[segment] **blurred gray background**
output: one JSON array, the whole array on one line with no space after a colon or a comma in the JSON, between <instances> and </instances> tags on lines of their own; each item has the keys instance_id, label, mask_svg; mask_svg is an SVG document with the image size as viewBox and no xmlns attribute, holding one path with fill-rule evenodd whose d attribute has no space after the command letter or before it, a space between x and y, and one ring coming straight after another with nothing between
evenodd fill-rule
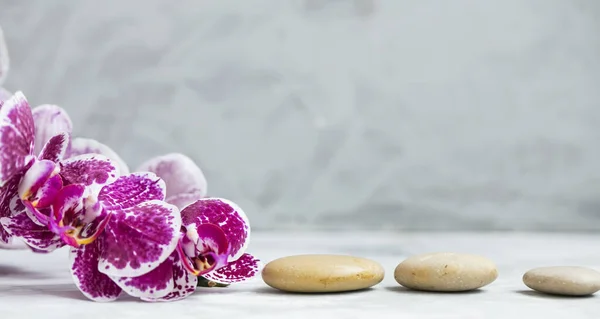
<instances>
[{"instance_id":1,"label":"blurred gray background","mask_svg":"<svg viewBox=\"0 0 600 319\"><path fill-rule=\"evenodd\" d=\"M170 152L184 152L198 162L208 178L210 195L230 198L246 209L255 229L516 230L600 230L600 2L596 0L246 0L134 1L0 0L0 24L4 29L11 58L11 68L5 88L24 91L34 105L53 102L69 110L77 135L95 138L112 146L133 168L149 157Z\"/></svg>"}]
</instances>

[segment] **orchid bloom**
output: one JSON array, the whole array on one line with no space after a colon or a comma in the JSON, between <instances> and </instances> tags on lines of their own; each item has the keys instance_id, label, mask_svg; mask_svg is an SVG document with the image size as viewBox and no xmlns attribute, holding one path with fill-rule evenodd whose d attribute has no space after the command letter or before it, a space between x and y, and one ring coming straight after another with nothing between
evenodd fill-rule
<instances>
[{"instance_id":1,"label":"orchid bloom","mask_svg":"<svg viewBox=\"0 0 600 319\"><path fill-rule=\"evenodd\" d=\"M64 133L52 137L42 150L38 159L34 155L34 122L32 113L24 96L19 92L0 106L0 182L2 186L2 194L0 223L2 228L3 239L12 236L19 238L35 249L48 252L65 245L71 246L72 274L79 289L90 299L104 301L116 299L122 291L108 276L141 276L153 270L170 257L175 250L180 238L181 218L178 208L165 202L165 183L153 173L141 173L119 176L118 168L105 156L94 154L81 155L65 160L60 160L67 148L68 134Z\"/></svg>"},{"instance_id":2,"label":"orchid bloom","mask_svg":"<svg viewBox=\"0 0 600 319\"><path fill-rule=\"evenodd\" d=\"M245 253L250 237L250 226L245 213L234 203L228 200L219 198L204 198L196 201L187 206L181 211L183 236L180 241L176 251L164 262L153 271L136 278L127 277L121 278L113 277L114 281L130 295L138 297L146 301L173 301L185 298L195 291L199 275L217 283L227 284L244 281L253 277L258 273L260 266L260 261L250 254Z\"/></svg>"},{"instance_id":3,"label":"orchid bloom","mask_svg":"<svg viewBox=\"0 0 600 319\"><path fill-rule=\"evenodd\" d=\"M166 201L177 206L181 209L194 202L207 196L207 181L202 171L190 157L180 153L171 153L152 158L141 164L135 171L147 171L155 173L165 181L167 188L167 196ZM210 280L201 275L198 278L198 286L209 287L225 287L230 284L218 283Z\"/></svg>"},{"instance_id":4,"label":"orchid bloom","mask_svg":"<svg viewBox=\"0 0 600 319\"><path fill-rule=\"evenodd\" d=\"M54 136L61 133L66 133L71 134L72 130L72 122L67 112L59 106L47 104L35 107L31 111L33 118L35 136L34 141L34 154L38 154L43 146ZM129 169L123 160L111 149L107 146L93 139L81 138L76 138L72 140L67 138L66 152L60 156L64 158L71 158L79 155L88 154L98 154L106 156L119 166L119 171L121 175L125 175L129 173ZM0 248L14 248L25 249L29 248L35 252L47 252L47 248L42 250L26 245L18 245L19 242L3 243L0 239ZM4 100L0 95L0 101Z\"/></svg>"},{"instance_id":5,"label":"orchid bloom","mask_svg":"<svg viewBox=\"0 0 600 319\"><path fill-rule=\"evenodd\" d=\"M108 158L94 154L87 154L61 161L61 176L65 184L55 197L50 210L38 210L29 202L25 201L27 208L33 214L22 214L0 220L3 226L15 236L23 240L29 245L38 249L52 250L68 244L71 248L71 269L76 285L85 296L96 301L109 301L117 299L122 291L111 279L111 277L138 277L154 270L174 252L180 238L181 220L178 208L165 202L165 186L163 181L152 173L135 173L119 177L117 168Z\"/></svg>"},{"instance_id":6,"label":"orchid bloom","mask_svg":"<svg viewBox=\"0 0 600 319\"><path fill-rule=\"evenodd\" d=\"M151 172L155 174L165 181L167 189L166 197L166 201L171 204L175 205L181 209L197 200L205 197L207 193L207 181L201 169L196 165L192 159L180 153L173 153L155 157L141 164L136 170L138 172Z\"/></svg>"},{"instance_id":7,"label":"orchid bloom","mask_svg":"<svg viewBox=\"0 0 600 319\"><path fill-rule=\"evenodd\" d=\"M52 137L62 133L72 134L72 122L67 112L59 106L47 104L35 107L31 111L33 118L34 130L35 134L34 141L34 154L40 154L42 146L49 142ZM108 147L94 140L82 138L77 138L73 140L67 138L66 153L61 153L61 157L66 158L72 157L83 154L95 153L104 155L119 164L120 174L128 174L128 169L121 158ZM2 245L2 248L29 248L36 252L48 252L48 248L39 249L28 245L19 247L13 243ZM53 169L50 164L46 161L46 169ZM59 177L54 174L56 180Z\"/></svg>"},{"instance_id":8,"label":"orchid bloom","mask_svg":"<svg viewBox=\"0 0 600 319\"><path fill-rule=\"evenodd\" d=\"M52 183L59 182L60 178L57 179L58 169L58 163L62 158L65 152L70 138L68 132L63 132L51 137L42 147L38 156L34 156L35 144L35 133L33 115L26 98L20 91L4 102L0 102L0 218L9 218L27 211L21 200L20 195L38 204L47 204L56 193L54 188L43 187L48 179ZM11 242L11 235L4 227L0 227L0 242L7 244ZM23 189L21 184L25 178L32 189Z\"/></svg>"},{"instance_id":9,"label":"orchid bloom","mask_svg":"<svg viewBox=\"0 0 600 319\"><path fill-rule=\"evenodd\" d=\"M141 164L136 170L140 172L144 171L153 172L165 181L167 188L167 202L177 206L181 209L197 200L206 197L207 193L207 181L202 171L190 157L180 153L170 153L152 158ZM215 283L203 277L198 277L198 286L212 287L213 286L227 286L227 285Z\"/></svg>"}]
</instances>

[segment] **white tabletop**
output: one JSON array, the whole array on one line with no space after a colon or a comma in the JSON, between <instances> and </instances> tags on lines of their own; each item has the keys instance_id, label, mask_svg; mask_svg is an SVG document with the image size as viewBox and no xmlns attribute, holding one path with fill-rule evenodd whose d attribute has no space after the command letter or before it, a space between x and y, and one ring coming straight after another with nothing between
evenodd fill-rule
<instances>
[{"instance_id":1,"label":"white tabletop","mask_svg":"<svg viewBox=\"0 0 600 319\"><path fill-rule=\"evenodd\" d=\"M38 255L25 251L0 250L0 319L55 318L80 318L84 319L107 318L208 318L212 317L250 319L259 318L358 318L573 318L600 318L600 297L574 298L544 296L528 290L521 281L522 274L530 268L553 265L574 265L600 268L600 235L572 234L468 233L445 234L414 233L406 234L365 233L254 233L248 251L260 257L266 262L282 256L305 253L327 253L350 254L371 258L381 263L386 268L386 277L382 283L372 289L354 293L319 295L301 295L281 293L268 287L258 278L249 282L225 288L202 288L186 300L170 303L146 303L126 297L111 303L94 303L84 298L73 284L68 270L67 251L63 250L47 255ZM437 251L464 252L482 254L494 260L499 268L499 279L478 292L450 294L415 292L401 288L393 279L393 268L408 255Z\"/></svg>"}]
</instances>

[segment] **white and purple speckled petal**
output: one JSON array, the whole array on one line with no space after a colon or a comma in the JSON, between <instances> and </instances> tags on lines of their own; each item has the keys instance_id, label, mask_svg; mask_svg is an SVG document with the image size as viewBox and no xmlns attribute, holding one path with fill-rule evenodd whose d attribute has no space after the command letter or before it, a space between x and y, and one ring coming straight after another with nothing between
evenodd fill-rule
<instances>
[{"instance_id":1,"label":"white and purple speckled petal","mask_svg":"<svg viewBox=\"0 0 600 319\"><path fill-rule=\"evenodd\" d=\"M163 201L154 200L123 210L113 210L109 212L112 216L102 235L104 246L101 255L99 270L112 277L137 277L152 271L168 258L176 249L181 233L181 216L178 208Z\"/></svg>"},{"instance_id":2,"label":"white and purple speckled petal","mask_svg":"<svg viewBox=\"0 0 600 319\"><path fill-rule=\"evenodd\" d=\"M132 296L137 297L154 299L163 297L170 293L174 288L173 268L174 259L178 254L175 252L161 264L149 273L136 277L111 277L116 284L120 286L123 291Z\"/></svg>"},{"instance_id":3,"label":"white and purple speckled petal","mask_svg":"<svg viewBox=\"0 0 600 319\"><path fill-rule=\"evenodd\" d=\"M39 161L34 161L30 168L26 172L21 181L18 190L20 199L32 202L35 207L43 207L48 206L61 188L62 186L62 180L58 173L60 168L57 163L47 160L43 160Z\"/></svg>"},{"instance_id":4,"label":"white and purple speckled petal","mask_svg":"<svg viewBox=\"0 0 600 319\"><path fill-rule=\"evenodd\" d=\"M35 147L34 154L40 154L45 144L53 137L64 132L69 135L72 133L72 122L66 111L60 107L55 105L41 105L32 109L32 113L35 125ZM64 150L62 154L64 155L70 145L70 136L69 138L64 146Z\"/></svg>"},{"instance_id":5,"label":"white and purple speckled petal","mask_svg":"<svg viewBox=\"0 0 600 319\"><path fill-rule=\"evenodd\" d=\"M0 226L0 248L2 248L11 247L13 244L12 236L10 232L1 225ZM2 219L1 217L0 220Z\"/></svg>"},{"instance_id":6,"label":"white and purple speckled petal","mask_svg":"<svg viewBox=\"0 0 600 319\"><path fill-rule=\"evenodd\" d=\"M97 195L104 186L113 182L119 177L118 167L108 158L104 156L95 154L87 154L74 157L64 160L60 164L61 168L60 173L66 184L82 184L89 188L90 192Z\"/></svg>"},{"instance_id":7,"label":"white and purple speckled petal","mask_svg":"<svg viewBox=\"0 0 600 319\"><path fill-rule=\"evenodd\" d=\"M40 161L34 161L30 167L26 171L20 183L18 188L19 196L23 199L27 199L37 191L53 174L59 170L59 168L56 163L48 160L42 160Z\"/></svg>"},{"instance_id":8,"label":"white and purple speckled petal","mask_svg":"<svg viewBox=\"0 0 600 319\"><path fill-rule=\"evenodd\" d=\"M4 82L8 74L8 73L10 66L10 60L7 47L6 42L4 38L4 34L2 29L0 26L0 85Z\"/></svg>"},{"instance_id":9,"label":"white and purple speckled petal","mask_svg":"<svg viewBox=\"0 0 600 319\"><path fill-rule=\"evenodd\" d=\"M78 248L72 248L70 252L71 267L71 271L75 284L86 297L92 300L100 302L107 302L116 300L123 291L118 285L114 283L110 277L98 271L98 264L100 253L103 245L100 239L93 242L93 243L81 246Z\"/></svg>"},{"instance_id":10,"label":"white and purple speckled petal","mask_svg":"<svg viewBox=\"0 0 600 319\"><path fill-rule=\"evenodd\" d=\"M160 298L142 297L141 299L145 301L156 302L167 302L180 300L185 298L195 292L198 281L198 278L190 272L186 270L178 254L176 253L171 256L173 258L172 269L174 282L173 289L166 295Z\"/></svg>"},{"instance_id":11,"label":"white and purple speckled petal","mask_svg":"<svg viewBox=\"0 0 600 319\"><path fill-rule=\"evenodd\" d=\"M240 207L234 203L226 199L218 198L204 198L193 203L185 207L181 212L183 226L189 229L193 228L192 224L196 225L208 223L218 225L226 235L230 248L228 261L235 261L244 254L250 239L250 225L246 215Z\"/></svg>"},{"instance_id":12,"label":"white and purple speckled petal","mask_svg":"<svg viewBox=\"0 0 600 319\"><path fill-rule=\"evenodd\" d=\"M0 188L0 218L10 217L24 212L26 209L19 198L18 191L19 184L25 172L20 173L15 175L6 183ZM9 244L11 241L11 234L0 225L0 243Z\"/></svg>"},{"instance_id":13,"label":"white and purple speckled petal","mask_svg":"<svg viewBox=\"0 0 600 319\"><path fill-rule=\"evenodd\" d=\"M26 98L22 92L17 92L9 99L5 101L0 108L0 186L4 185L13 175L17 174L25 168L32 159L34 143L34 127L33 120L30 108Z\"/></svg>"},{"instance_id":14,"label":"white and purple speckled petal","mask_svg":"<svg viewBox=\"0 0 600 319\"><path fill-rule=\"evenodd\" d=\"M38 250L46 252L50 252L64 246L64 244L60 238L49 230L47 227L38 225L31 220L27 214L22 213L12 217L5 217L0 219L2 226L10 232L13 237L23 240L28 245Z\"/></svg>"},{"instance_id":15,"label":"white and purple speckled petal","mask_svg":"<svg viewBox=\"0 0 600 319\"><path fill-rule=\"evenodd\" d=\"M71 142L71 147L67 157L68 158L86 154L99 154L107 157L113 161L118 167L121 175L125 175L129 174L129 168L125 161L113 150L109 147L103 144L96 140L87 138L74 138Z\"/></svg>"},{"instance_id":16,"label":"white and purple speckled petal","mask_svg":"<svg viewBox=\"0 0 600 319\"><path fill-rule=\"evenodd\" d=\"M2 87L0 87L0 104L1 106L2 102L8 100L13 94L9 91Z\"/></svg>"},{"instance_id":17,"label":"white and purple speckled petal","mask_svg":"<svg viewBox=\"0 0 600 319\"><path fill-rule=\"evenodd\" d=\"M201 169L196 165L192 159L180 153L172 153L153 158L145 162L138 167L135 171L143 172L148 171L156 174L165 181L167 189L167 201L173 204L178 205L169 200L173 197L181 195L196 196L195 200L205 197L207 193L207 181ZM190 200L186 205L194 201ZM177 206L181 208L184 206Z\"/></svg>"},{"instance_id":18,"label":"white and purple speckled petal","mask_svg":"<svg viewBox=\"0 0 600 319\"><path fill-rule=\"evenodd\" d=\"M165 183L159 177L152 173L146 172L144 173L133 173L123 176L121 176L112 183L103 187L98 195L98 199L106 210L118 210L131 208L148 201L155 200L163 201L165 198Z\"/></svg>"},{"instance_id":19,"label":"white and purple speckled petal","mask_svg":"<svg viewBox=\"0 0 600 319\"><path fill-rule=\"evenodd\" d=\"M63 159L66 153L69 146L70 140L70 133L63 132L51 137L48 141L43 147L39 155L39 159L45 160L49 160L54 162L58 162Z\"/></svg>"},{"instance_id":20,"label":"white and purple speckled petal","mask_svg":"<svg viewBox=\"0 0 600 319\"><path fill-rule=\"evenodd\" d=\"M248 280L256 276L259 272L262 266L261 261L249 254L245 253L238 260L228 263L227 266L215 270L203 275L206 279L222 284L228 284L240 282Z\"/></svg>"}]
</instances>

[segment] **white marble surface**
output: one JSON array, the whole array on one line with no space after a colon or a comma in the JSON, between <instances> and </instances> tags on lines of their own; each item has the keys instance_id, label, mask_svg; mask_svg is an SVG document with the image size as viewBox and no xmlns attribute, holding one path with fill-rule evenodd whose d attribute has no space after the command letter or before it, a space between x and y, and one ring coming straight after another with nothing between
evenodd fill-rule
<instances>
[{"instance_id":1,"label":"white marble surface","mask_svg":"<svg viewBox=\"0 0 600 319\"><path fill-rule=\"evenodd\" d=\"M123 318L242 318L246 319L291 318L453 318L470 319L493 318L569 318L586 319L600 316L600 297L580 298L565 298L544 296L531 291L522 284L521 277L524 272L533 267L549 265L577 265L598 268L600 264L599 247L600 235L571 234L469 233L443 234L414 233L409 234L363 233L256 233L248 250L268 261L286 255L304 253L338 253L359 255L377 260L385 266L388 275L382 283L370 290L355 293L323 295L300 295L280 293L265 286L259 278L250 282L226 288L199 289L193 296L181 302L152 304L139 302L129 298L106 304L94 303L83 299L72 283L68 272L65 250L49 255L34 255L24 251L0 251L0 317L4 319L52 318ZM392 275L395 265L408 255L432 251L452 251L476 253L488 256L497 263L500 274L497 281L477 293L443 294L413 292L398 287Z\"/></svg>"},{"instance_id":2,"label":"white marble surface","mask_svg":"<svg viewBox=\"0 0 600 319\"><path fill-rule=\"evenodd\" d=\"M452 0L179 0L175 2L166 0L0 0L0 23L5 30L12 64L5 87L24 90L34 104L55 103L65 107L73 117L75 133L98 139L113 146L133 167L153 155L174 151L185 152L198 161L207 174L210 194L232 199L247 210L256 229L436 229L440 230L519 229L600 229L600 149L598 145L600 134L600 36L600 2L596 0ZM363 218L366 211L377 218Z\"/></svg>"}]
</instances>

